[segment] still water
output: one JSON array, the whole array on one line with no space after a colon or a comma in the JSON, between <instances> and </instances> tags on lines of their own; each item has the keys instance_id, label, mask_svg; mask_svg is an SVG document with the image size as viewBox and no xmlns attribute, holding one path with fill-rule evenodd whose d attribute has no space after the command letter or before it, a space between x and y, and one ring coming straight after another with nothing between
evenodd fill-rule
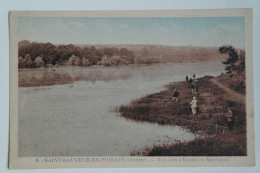
<instances>
[{"instance_id":1,"label":"still water","mask_svg":"<svg viewBox=\"0 0 260 173\"><path fill-rule=\"evenodd\" d=\"M75 156L129 156L131 152L140 150L158 144L170 144L179 141L186 141L193 140L196 136L185 129L177 126L161 126L156 124L141 122L136 122L120 117L110 110L117 106L129 104L133 99L137 99L145 95L160 91L167 84L171 82L185 80L186 75L192 76L195 72L197 78L206 75L219 75L224 71L224 67L221 63L211 62L206 63L178 63L143 65L134 65L111 67L98 66L84 67L64 67L32 69L19 69L19 79L23 78L25 80L34 77L39 78L45 73L67 74L76 80L72 83L46 86L30 87L19 87L19 94L18 151L18 155L22 157Z\"/></svg>"}]
</instances>

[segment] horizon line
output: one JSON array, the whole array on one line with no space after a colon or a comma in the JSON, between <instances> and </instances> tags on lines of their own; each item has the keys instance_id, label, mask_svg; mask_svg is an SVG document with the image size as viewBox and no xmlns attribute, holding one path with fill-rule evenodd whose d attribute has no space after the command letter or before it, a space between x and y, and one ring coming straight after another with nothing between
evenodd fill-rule
<instances>
[{"instance_id":1,"label":"horizon line","mask_svg":"<svg viewBox=\"0 0 260 173\"><path fill-rule=\"evenodd\" d=\"M116 44L110 43L112 44L95 43L91 44L91 43L60 43L44 42L34 41L24 40L20 40L22 41L18 41L18 45L20 42L27 41L30 43L42 43L44 44L49 43L55 45L71 45L78 46L76 45L83 46L88 46L86 45L93 46L156 46L173 47L191 47L208 48L214 48L224 46L232 46L236 49L244 49L246 48L242 48L236 47L230 44L224 44L220 46L207 46L185 45L174 45L158 44Z\"/></svg>"}]
</instances>

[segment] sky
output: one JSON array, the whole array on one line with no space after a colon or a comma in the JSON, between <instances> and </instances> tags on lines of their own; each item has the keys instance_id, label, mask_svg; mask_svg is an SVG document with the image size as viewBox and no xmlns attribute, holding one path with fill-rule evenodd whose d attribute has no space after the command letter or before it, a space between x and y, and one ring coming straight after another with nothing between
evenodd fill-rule
<instances>
[{"instance_id":1,"label":"sky","mask_svg":"<svg viewBox=\"0 0 260 173\"><path fill-rule=\"evenodd\" d=\"M202 46L207 47L227 45L232 45L237 48L245 48L245 21L244 17L166 17L158 17L154 18L148 17L124 17L120 18L90 17L20 17L18 21L18 41L25 40L40 42L49 42L55 44L137 44L150 44L176 46Z\"/></svg>"}]
</instances>

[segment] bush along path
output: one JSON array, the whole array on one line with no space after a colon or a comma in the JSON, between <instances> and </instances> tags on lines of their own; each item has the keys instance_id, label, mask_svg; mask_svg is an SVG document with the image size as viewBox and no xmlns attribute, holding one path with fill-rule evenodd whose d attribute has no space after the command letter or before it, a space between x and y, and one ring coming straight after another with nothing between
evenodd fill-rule
<instances>
[{"instance_id":1,"label":"bush along path","mask_svg":"<svg viewBox=\"0 0 260 173\"><path fill-rule=\"evenodd\" d=\"M209 76L206 76L197 80L198 89L197 94L192 94L191 83L185 82L178 82L167 85L164 91L146 96L137 100L132 101L129 105L119 107L118 110L123 117L138 121L146 121L161 124L176 125L181 126L191 131L191 132L200 134L198 138L193 141L181 143L177 143L170 145L155 146L151 148L147 148L143 151L132 153L134 155L172 155L195 156L214 156L237 155L246 155L246 124L245 101L245 96L227 87L228 83L220 83L223 76L214 78ZM233 130L228 130L227 119L226 115L228 106L229 108L230 106L233 113ZM192 115L190 104L194 95L196 96L198 103L197 115ZM179 93L178 101L172 101L172 97L175 87ZM230 79L234 77L234 75L225 74L225 77ZM243 74L234 74L237 75L245 75Z\"/></svg>"}]
</instances>

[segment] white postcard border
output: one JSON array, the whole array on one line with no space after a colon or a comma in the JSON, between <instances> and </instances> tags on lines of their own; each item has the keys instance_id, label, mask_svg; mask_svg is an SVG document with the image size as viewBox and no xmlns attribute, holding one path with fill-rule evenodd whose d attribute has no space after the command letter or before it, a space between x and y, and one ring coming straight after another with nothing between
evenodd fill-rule
<instances>
[{"instance_id":1,"label":"white postcard border","mask_svg":"<svg viewBox=\"0 0 260 173\"><path fill-rule=\"evenodd\" d=\"M10 131L9 164L9 168L13 169L42 168L77 168L100 167L165 167L188 166L196 167L199 166L207 167L211 166L222 166L226 167L233 166L255 166L255 146L254 123L254 93L253 70L253 13L252 9L216 9L214 10L164 10L154 11L150 10L146 11L28 11L30 12L17 11L9 12L10 61ZM22 16L27 17L31 16L32 17L213 17L244 16L245 18L246 37L245 41L246 57L246 101L247 123L247 156L217 157L144 157L140 156L136 157L18 157L18 75L18 64L17 60L18 54L18 49L17 32L18 26L17 19Z\"/></svg>"}]
</instances>

